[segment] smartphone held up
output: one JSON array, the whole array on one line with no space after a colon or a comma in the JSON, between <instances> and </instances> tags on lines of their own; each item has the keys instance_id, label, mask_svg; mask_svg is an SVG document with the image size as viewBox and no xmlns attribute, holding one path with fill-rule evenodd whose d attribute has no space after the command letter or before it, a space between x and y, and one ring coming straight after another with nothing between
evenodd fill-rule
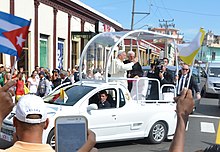
<instances>
[{"instance_id":1,"label":"smartphone held up","mask_svg":"<svg viewBox=\"0 0 220 152\"><path fill-rule=\"evenodd\" d=\"M55 145L56 152L76 152L83 146L87 139L87 127L88 129L87 123L88 125L86 117L82 116L59 116L61 117L57 117L55 121L55 137L56 147Z\"/></svg>"}]
</instances>

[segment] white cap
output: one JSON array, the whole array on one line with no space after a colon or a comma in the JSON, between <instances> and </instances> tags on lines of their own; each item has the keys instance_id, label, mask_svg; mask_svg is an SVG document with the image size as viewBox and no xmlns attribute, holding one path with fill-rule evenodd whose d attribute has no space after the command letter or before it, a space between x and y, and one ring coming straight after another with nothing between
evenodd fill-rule
<instances>
[{"instance_id":1,"label":"white cap","mask_svg":"<svg viewBox=\"0 0 220 152\"><path fill-rule=\"evenodd\" d=\"M23 122L29 123L31 124L35 124L43 122L45 122L47 118L47 113L46 106L42 98L38 96L34 95L27 94L29 95L25 95L20 98L17 104L15 117L19 120ZM27 118L28 115L32 115L33 114L37 114L41 115L41 118L37 119L35 119Z\"/></svg>"}]
</instances>

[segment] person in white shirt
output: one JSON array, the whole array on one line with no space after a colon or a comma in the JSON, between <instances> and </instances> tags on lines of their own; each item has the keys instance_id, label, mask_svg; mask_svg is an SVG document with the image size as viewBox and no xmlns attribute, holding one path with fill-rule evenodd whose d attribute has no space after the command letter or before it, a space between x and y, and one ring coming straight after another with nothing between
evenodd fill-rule
<instances>
[{"instance_id":1,"label":"person in white shirt","mask_svg":"<svg viewBox=\"0 0 220 152\"><path fill-rule=\"evenodd\" d=\"M29 93L32 94L36 94L37 93L37 89L38 87L39 81L36 77L36 75L38 75L37 71L35 69L32 73L31 77L29 77L27 81L28 87L30 91Z\"/></svg>"},{"instance_id":2,"label":"person in white shirt","mask_svg":"<svg viewBox=\"0 0 220 152\"><path fill-rule=\"evenodd\" d=\"M94 69L94 79L97 80L102 80L103 78L102 73L101 75L101 70L97 68L98 69Z\"/></svg>"},{"instance_id":3,"label":"person in white shirt","mask_svg":"<svg viewBox=\"0 0 220 152\"><path fill-rule=\"evenodd\" d=\"M127 72L128 70L132 70L132 66L137 62L137 58L134 59L134 61L126 64L123 63L124 59L125 61L126 55L126 54L124 50L120 50L119 49L117 58L113 60L110 67L110 71L111 77L123 78L127 78ZM123 80L117 80L117 82L121 82L126 88L128 84L127 85L127 80L125 79Z\"/></svg>"}]
</instances>

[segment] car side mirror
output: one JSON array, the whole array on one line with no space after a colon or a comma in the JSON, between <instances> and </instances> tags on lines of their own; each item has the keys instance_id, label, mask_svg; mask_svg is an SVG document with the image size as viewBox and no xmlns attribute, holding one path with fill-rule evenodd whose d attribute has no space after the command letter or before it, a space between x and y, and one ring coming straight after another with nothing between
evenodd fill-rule
<instances>
[{"instance_id":1,"label":"car side mirror","mask_svg":"<svg viewBox=\"0 0 220 152\"><path fill-rule=\"evenodd\" d=\"M98 108L97 104L90 104L89 106L88 104L87 111L95 110L99 109Z\"/></svg>"}]
</instances>

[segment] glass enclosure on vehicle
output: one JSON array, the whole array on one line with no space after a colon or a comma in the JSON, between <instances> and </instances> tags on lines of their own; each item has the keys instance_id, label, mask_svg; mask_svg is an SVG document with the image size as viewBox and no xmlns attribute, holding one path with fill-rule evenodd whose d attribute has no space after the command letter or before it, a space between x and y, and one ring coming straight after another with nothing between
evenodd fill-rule
<instances>
[{"instance_id":1,"label":"glass enclosure on vehicle","mask_svg":"<svg viewBox=\"0 0 220 152\"><path fill-rule=\"evenodd\" d=\"M75 104L82 98L95 88L95 87L86 86L80 85L70 85L63 88L63 94L65 91L65 97L61 97L61 89L59 89L55 91L51 94L45 97L44 100L47 103L49 103L61 105L73 106Z\"/></svg>"},{"instance_id":2,"label":"glass enclosure on vehicle","mask_svg":"<svg viewBox=\"0 0 220 152\"><path fill-rule=\"evenodd\" d=\"M137 30L135 31L110 32L102 33L97 35L90 40L85 47L81 55L80 64L80 80L84 79L91 80L103 81L108 82L109 76L110 65L112 61L112 60L116 58L118 53L118 50L125 50L125 41L128 42L128 39L133 44L129 43L129 45L132 49L132 45L136 45L138 50L139 50L139 43L141 40L145 40L145 41L149 40L153 41L157 39L175 39L171 36L146 30ZM136 54L136 56L141 56L138 54Z\"/></svg>"}]
</instances>

